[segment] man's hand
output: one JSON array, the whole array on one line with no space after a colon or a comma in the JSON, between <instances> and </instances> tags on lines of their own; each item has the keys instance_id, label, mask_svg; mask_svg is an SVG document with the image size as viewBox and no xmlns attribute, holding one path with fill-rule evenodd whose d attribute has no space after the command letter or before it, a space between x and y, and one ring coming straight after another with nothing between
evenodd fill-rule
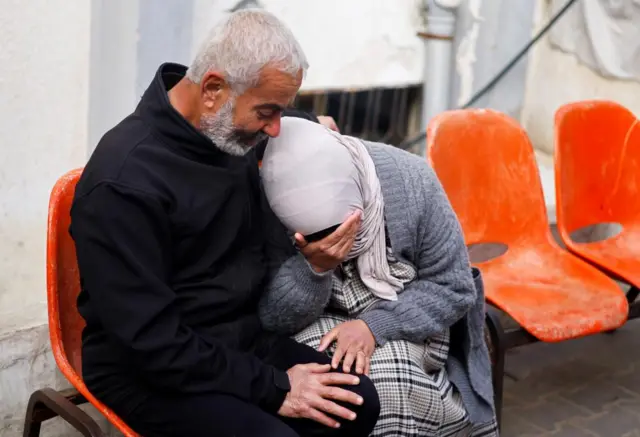
<instances>
[{"instance_id":1,"label":"man's hand","mask_svg":"<svg viewBox=\"0 0 640 437\"><path fill-rule=\"evenodd\" d=\"M360 211L355 212L331 234L321 240L309 244L300 233L295 233L296 244L309 263L317 272L321 273L333 270L346 259L352 247L360 225L361 217Z\"/></svg>"},{"instance_id":2,"label":"man's hand","mask_svg":"<svg viewBox=\"0 0 640 437\"><path fill-rule=\"evenodd\" d=\"M317 116L319 123L324 126L334 131L339 133L340 132L336 122L335 121L332 116Z\"/></svg>"},{"instance_id":3,"label":"man's hand","mask_svg":"<svg viewBox=\"0 0 640 437\"><path fill-rule=\"evenodd\" d=\"M340 324L327 333L320 342L319 351L323 352L335 341L337 342L336 346L336 350L332 360L332 368L337 369L341 360L344 356L343 371L346 373L350 372L355 361L356 373L368 375L370 368L370 359L375 349L375 337L365 322L361 320L352 320Z\"/></svg>"},{"instance_id":4,"label":"man's hand","mask_svg":"<svg viewBox=\"0 0 640 437\"><path fill-rule=\"evenodd\" d=\"M296 365L287 371L290 381L291 389L277 414L285 417L310 419L336 429L340 426L339 422L329 417L325 413L349 420L354 420L357 414L331 401L339 401L346 402L356 405L360 405L364 402L360 396L351 391L337 387L335 385L355 385L359 384L359 378L353 375L330 372L331 366L312 363Z\"/></svg>"}]
</instances>

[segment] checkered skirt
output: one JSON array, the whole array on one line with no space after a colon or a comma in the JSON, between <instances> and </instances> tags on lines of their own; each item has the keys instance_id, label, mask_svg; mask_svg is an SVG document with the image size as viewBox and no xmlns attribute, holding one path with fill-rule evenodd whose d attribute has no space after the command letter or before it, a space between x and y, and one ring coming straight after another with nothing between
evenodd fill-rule
<instances>
[{"instance_id":1,"label":"checkered skirt","mask_svg":"<svg viewBox=\"0 0 640 437\"><path fill-rule=\"evenodd\" d=\"M449 381L445 367L449 349L449 331L430 339L424 344L416 344L405 341L391 341L376 349L370 361L370 377L377 389L381 404L381 414L371 437L416 437L420 436L455 437L498 437L496 422L480 426L472 426L460 396ZM333 278L333 291L329 306L325 314L294 337L298 342L317 348L323 335L339 324L355 317L375 303L377 299L360 280L355 262L343 263ZM415 280L416 273L413 267L397 261L389 250L390 269L393 275L405 283ZM328 351L329 356L334 353L335 344Z\"/></svg>"}]
</instances>

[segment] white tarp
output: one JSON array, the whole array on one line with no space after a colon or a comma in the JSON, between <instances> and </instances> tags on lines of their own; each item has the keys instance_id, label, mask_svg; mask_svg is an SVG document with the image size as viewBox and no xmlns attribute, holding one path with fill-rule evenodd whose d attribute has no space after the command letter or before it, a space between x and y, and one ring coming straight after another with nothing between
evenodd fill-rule
<instances>
[{"instance_id":1,"label":"white tarp","mask_svg":"<svg viewBox=\"0 0 640 437\"><path fill-rule=\"evenodd\" d=\"M245 7L262 7L278 16L290 27L303 47L310 63L310 68L303 84L304 90L343 89L353 89L375 87L393 87L420 84L423 79L423 61L424 43L417 35L417 31L422 29L422 18L419 12L422 0L197 0L194 23L194 40L201 40L213 23L228 13L231 9Z\"/></svg>"},{"instance_id":2,"label":"white tarp","mask_svg":"<svg viewBox=\"0 0 640 437\"><path fill-rule=\"evenodd\" d=\"M576 55L579 60L605 77L624 79L640 80L640 0L578 0L556 24L549 32L551 44L564 51ZM558 10L565 4L567 0L551 0L552 13Z\"/></svg>"}]
</instances>

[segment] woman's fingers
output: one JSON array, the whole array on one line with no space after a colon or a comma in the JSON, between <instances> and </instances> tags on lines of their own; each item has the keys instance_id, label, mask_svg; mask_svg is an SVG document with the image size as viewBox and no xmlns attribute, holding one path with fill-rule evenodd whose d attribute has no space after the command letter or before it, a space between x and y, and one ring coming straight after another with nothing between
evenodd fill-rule
<instances>
[{"instance_id":1,"label":"woman's fingers","mask_svg":"<svg viewBox=\"0 0 640 437\"><path fill-rule=\"evenodd\" d=\"M355 236L348 236L350 237L345 237L345 239L341 242L336 251L338 255L337 256L343 259L346 259L350 252L353 245L355 241Z\"/></svg>"},{"instance_id":2,"label":"woman's fingers","mask_svg":"<svg viewBox=\"0 0 640 437\"><path fill-rule=\"evenodd\" d=\"M320 352L324 352L333 342L337 340L338 332L338 327L335 327L330 331L322 337L318 350Z\"/></svg>"},{"instance_id":3,"label":"woman's fingers","mask_svg":"<svg viewBox=\"0 0 640 437\"><path fill-rule=\"evenodd\" d=\"M294 237L296 244L299 248L303 248L308 245L308 243L302 234L298 233L296 233L295 232Z\"/></svg>"},{"instance_id":4,"label":"woman's fingers","mask_svg":"<svg viewBox=\"0 0 640 437\"><path fill-rule=\"evenodd\" d=\"M365 373L367 365L368 358L366 354L362 351L358 351L356 358L356 373L361 374Z\"/></svg>"},{"instance_id":5,"label":"woman's fingers","mask_svg":"<svg viewBox=\"0 0 640 437\"><path fill-rule=\"evenodd\" d=\"M324 239L324 241L329 247L338 245L342 243L345 238L354 233L354 229L358 229L360 222L361 211L356 211L349 216L335 231Z\"/></svg>"},{"instance_id":6,"label":"woman's fingers","mask_svg":"<svg viewBox=\"0 0 640 437\"><path fill-rule=\"evenodd\" d=\"M345 234L341 241L338 249L341 255L346 258L350 251L355 241L360 224L360 220L354 222L349 230L347 234Z\"/></svg>"},{"instance_id":7,"label":"woman's fingers","mask_svg":"<svg viewBox=\"0 0 640 437\"><path fill-rule=\"evenodd\" d=\"M332 359L332 363L331 364L333 369L337 369L344 356L346 352L346 349L339 342L337 346L337 347Z\"/></svg>"},{"instance_id":8,"label":"woman's fingers","mask_svg":"<svg viewBox=\"0 0 640 437\"><path fill-rule=\"evenodd\" d=\"M343 363L343 372L348 373L350 373L353 365L357 358L358 353L355 349L354 347L350 347L345 355L345 357Z\"/></svg>"}]
</instances>

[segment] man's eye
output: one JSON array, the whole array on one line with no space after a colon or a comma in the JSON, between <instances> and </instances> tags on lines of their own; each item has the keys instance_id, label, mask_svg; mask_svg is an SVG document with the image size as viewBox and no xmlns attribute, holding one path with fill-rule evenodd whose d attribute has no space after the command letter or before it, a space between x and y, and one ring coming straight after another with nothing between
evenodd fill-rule
<instances>
[{"instance_id":1,"label":"man's eye","mask_svg":"<svg viewBox=\"0 0 640 437\"><path fill-rule=\"evenodd\" d=\"M267 119L273 117L274 114L273 111L263 112L264 111L259 111L258 113L258 117L262 119Z\"/></svg>"}]
</instances>

